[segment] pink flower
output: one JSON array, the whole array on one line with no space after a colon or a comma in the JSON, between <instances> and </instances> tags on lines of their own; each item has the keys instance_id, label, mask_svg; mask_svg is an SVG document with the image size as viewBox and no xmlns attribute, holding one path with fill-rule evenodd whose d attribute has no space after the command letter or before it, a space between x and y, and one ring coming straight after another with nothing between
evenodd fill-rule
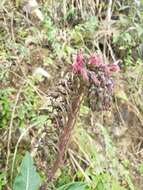
<instances>
[{"instance_id":1,"label":"pink flower","mask_svg":"<svg viewBox=\"0 0 143 190\"><path fill-rule=\"evenodd\" d=\"M115 72L119 72L120 70L120 66L119 68L118 64L114 64L116 63L107 65L108 71L110 73Z\"/></svg>"},{"instance_id":2,"label":"pink flower","mask_svg":"<svg viewBox=\"0 0 143 190\"><path fill-rule=\"evenodd\" d=\"M81 52L77 53L74 57L74 63L72 65L72 71L77 74L81 74L81 76L82 76L84 80L88 81L89 80L88 73L86 69L85 67L84 69L84 57L82 53L83 52Z\"/></svg>"},{"instance_id":3,"label":"pink flower","mask_svg":"<svg viewBox=\"0 0 143 190\"><path fill-rule=\"evenodd\" d=\"M94 54L90 56L89 61L89 65L96 65L98 67L102 65L103 64L101 59L99 55Z\"/></svg>"},{"instance_id":4,"label":"pink flower","mask_svg":"<svg viewBox=\"0 0 143 190\"><path fill-rule=\"evenodd\" d=\"M84 65L84 58L82 53L80 52L78 53L74 56L74 63L72 65L72 69L74 73L81 73L81 71Z\"/></svg>"},{"instance_id":5,"label":"pink flower","mask_svg":"<svg viewBox=\"0 0 143 190\"><path fill-rule=\"evenodd\" d=\"M88 81L89 79L88 73L86 69L84 68L81 69L81 74L84 80Z\"/></svg>"}]
</instances>

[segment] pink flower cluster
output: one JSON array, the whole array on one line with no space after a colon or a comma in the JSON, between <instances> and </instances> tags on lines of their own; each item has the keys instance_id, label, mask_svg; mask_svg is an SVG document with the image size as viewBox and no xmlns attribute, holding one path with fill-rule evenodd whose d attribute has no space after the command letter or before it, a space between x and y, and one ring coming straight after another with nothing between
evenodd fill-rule
<instances>
[{"instance_id":1,"label":"pink flower cluster","mask_svg":"<svg viewBox=\"0 0 143 190\"><path fill-rule=\"evenodd\" d=\"M73 57L74 61L72 65L72 69L74 73L81 73L81 71L84 66L84 57L82 53L80 53L82 52L78 53Z\"/></svg>"},{"instance_id":2,"label":"pink flower cluster","mask_svg":"<svg viewBox=\"0 0 143 190\"><path fill-rule=\"evenodd\" d=\"M103 64L102 60L100 56L96 54L94 54L90 56L89 61L89 65L96 65L98 67L102 65L103 65Z\"/></svg>"},{"instance_id":3,"label":"pink flower cluster","mask_svg":"<svg viewBox=\"0 0 143 190\"><path fill-rule=\"evenodd\" d=\"M88 80L88 76L87 71L85 67L85 63L83 54L80 52L81 53L77 53L74 58L74 63L72 65L72 69L73 73L77 74L81 74L85 80Z\"/></svg>"},{"instance_id":4,"label":"pink flower cluster","mask_svg":"<svg viewBox=\"0 0 143 190\"><path fill-rule=\"evenodd\" d=\"M89 80L89 73L95 83L98 83L99 82L94 73L93 73L87 68L90 67L96 67L97 69L102 68L102 70L108 74L112 74L111 73L120 71L120 69L117 63L109 64L105 64L101 58L98 54L94 54L90 56L87 63L85 63L85 60L83 55L82 52L78 52L74 57L74 61L72 65L72 69L73 73L78 74L80 74L83 78L85 80Z\"/></svg>"}]
</instances>

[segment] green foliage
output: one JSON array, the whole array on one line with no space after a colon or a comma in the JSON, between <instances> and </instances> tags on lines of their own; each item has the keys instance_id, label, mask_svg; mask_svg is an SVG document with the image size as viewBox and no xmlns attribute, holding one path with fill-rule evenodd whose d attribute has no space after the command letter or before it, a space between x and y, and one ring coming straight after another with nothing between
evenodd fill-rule
<instances>
[{"instance_id":1,"label":"green foliage","mask_svg":"<svg viewBox=\"0 0 143 190\"><path fill-rule=\"evenodd\" d=\"M14 90L13 88L7 88L0 91L0 128L8 126L7 125L7 124L9 121L11 114L11 105L10 98L9 98L12 93Z\"/></svg>"},{"instance_id":2,"label":"green foliage","mask_svg":"<svg viewBox=\"0 0 143 190\"><path fill-rule=\"evenodd\" d=\"M100 132L103 136L105 147L103 151L106 151L103 153L98 152L98 147L99 145L94 142L94 138L88 133L79 124L75 134L74 136L74 140L75 142L78 146L80 151L79 152L79 157L76 158L84 157L83 158L89 163L87 168L83 171L81 170L82 166L80 160L79 161L79 165L80 165L79 169L77 173L77 176L82 176L84 177L86 182L88 182L89 186L91 189L104 190L126 190L128 189L133 190L135 189L127 169L119 162L116 156L116 150L110 137L106 129L106 128L99 124L95 126L100 130ZM119 178L125 180L128 185L128 188L123 187L119 182ZM83 178L81 177L79 178L83 180ZM78 174L79 172L80 170L80 175ZM90 183L89 181L90 178Z\"/></svg>"},{"instance_id":3,"label":"green foliage","mask_svg":"<svg viewBox=\"0 0 143 190\"><path fill-rule=\"evenodd\" d=\"M59 176L59 177L56 182L55 186L58 187L62 187L66 184L72 183L70 182L73 180L73 176L70 175L70 171L66 166L64 167L60 170L58 171L56 175Z\"/></svg>"},{"instance_id":4,"label":"green foliage","mask_svg":"<svg viewBox=\"0 0 143 190\"><path fill-rule=\"evenodd\" d=\"M143 176L143 161L140 165L139 163L138 170Z\"/></svg>"},{"instance_id":5,"label":"green foliage","mask_svg":"<svg viewBox=\"0 0 143 190\"><path fill-rule=\"evenodd\" d=\"M80 190L78 189L83 190L89 190L87 188L87 184L82 182L72 182L74 183L70 183L63 186L57 189L58 190Z\"/></svg>"},{"instance_id":6,"label":"green foliage","mask_svg":"<svg viewBox=\"0 0 143 190\"><path fill-rule=\"evenodd\" d=\"M80 110L80 115L84 115L84 116L88 114L89 112L89 108L87 106L81 105Z\"/></svg>"},{"instance_id":7,"label":"green foliage","mask_svg":"<svg viewBox=\"0 0 143 190\"><path fill-rule=\"evenodd\" d=\"M58 1L56 0L52 1L54 7L50 7L50 0L40 5L45 15L44 22L39 24L36 19L31 21L31 17L30 13L27 18L22 10L21 0L16 0L16 8L8 6L14 1L1 0L0 5L2 26L0 30L0 87L2 86L0 93L0 129L4 130L0 133L5 136L2 148L5 152L5 147L7 143L5 135L7 133L13 107L19 84L19 78L11 78L11 74L19 75L22 81L25 80L16 108L12 122L12 134L19 126L21 134L25 131L30 124L37 126L36 130L45 125L49 127L53 127L48 119L48 115L44 113L40 116L39 109L42 103L41 99L42 94L39 87L42 83L42 89L46 96L47 86L42 80L40 84L33 79L29 73L33 72L35 66L44 67L50 71L51 67L57 68L63 64L71 63L71 56L78 49L92 53L92 51L97 50L99 44L107 46L106 39L110 44L116 59L122 59L124 65L127 69L134 65L134 74L136 65L141 65L138 70L142 70L143 44L143 0L141 0L141 6L137 7L134 0L120 1L121 0L113 1L112 12L113 17L117 17L115 20L111 18L111 31L106 31L106 20L104 21L107 12L108 6L104 1L72 1L72 2L65 0ZM130 167L130 160L126 159L120 162L116 156L117 151L105 126L99 125L96 126L99 131L104 143L102 144L103 152L99 152L98 137L94 135L94 130L91 126L87 125L90 119L90 110L83 104L80 109L80 116L78 120L77 128L73 136L73 146L69 147L77 152L72 157L69 153L68 160L72 160L72 164L65 165L62 170L57 180L51 185L55 185L60 190L125 190L134 190L135 188L130 177L129 169ZM31 190L37 190L40 183L40 179L33 164L33 160L28 152L23 159L21 166L19 175L15 179L14 186L14 190L24 190L26 185L27 176L29 170L32 183ZM133 89L132 83L136 81L135 89L137 95L134 99L142 111L142 99L137 96L143 96L141 92L142 84L137 84L141 74L136 75L130 84L130 88ZM126 102L131 100L126 92L120 91L115 93L116 98ZM0 190L2 190L6 184L6 176L10 175L8 170L8 175L3 172L0 175ZM34 50L41 51L40 55L44 57L42 61L35 61L31 55ZM136 166L141 175L143 174L143 163ZM21 160L21 152L25 151L24 147L23 150L18 150L16 159ZM10 149L10 159L13 155L13 149L15 148L12 143ZM131 78L129 72L125 72L126 77ZM121 182L123 179L127 185L124 187ZM46 51L46 56L42 53L41 49ZM14 171L15 173L18 162L16 162ZM133 49L137 53L133 57ZM13 85L13 88L8 88L9 85ZM34 131L35 137L38 131ZM21 73L21 68L25 71ZM51 137L57 141L56 137ZM86 121L86 126L83 121Z\"/></svg>"},{"instance_id":8,"label":"green foliage","mask_svg":"<svg viewBox=\"0 0 143 190\"><path fill-rule=\"evenodd\" d=\"M3 190L3 188L6 184L6 177L5 172L1 173L0 174L0 190Z\"/></svg>"},{"instance_id":9,"label":"green foliage","mask_svg":"<svg viewBox=\"0 0 143 190\"><path fill-rule=\"evenodd\" d=\"M122 13L123 14L119 14L119 20L117 20L115 26L115 30L113 33L113 42L116 46L117 52L123 60L124 64L126 67L131 66L135 66L135 62L139 59L137 58L142 58L142 52L141 45L143 42L143 24L142 26L143 17L141 16L142 8L138 7L135 3L136 2L128 1L125 4L124 3L120 4L120 10ZM140 54L140 49L141 49L141 53Z\"/></svg>"},{"instance_id":10,"label":"green foliage","mask_svg":"<svg viewBox=\"0 0 143 190\"><path fill-rule=\"evenodd\" d=\"M16 111L16 114L15 119L17 127L23 127L26 121L32 122L32 123L37 121L38 117L37 116L37 111L40 105L40 101L39 97L35 91L34 88L34 83L33 81L28 79L27 83L25 83L22 90L21 95L23 98L20 103L18 103Z\"/></svg>"},{"instance_id":11,"label":"green foliage","mask_svg":"<svg viewBox=\"0 0 143 190\"><path fill-rule=\"evenodd\" d=\"M8 43L6 45L7 49L11 52L9 52L9 56L10 56L12 60L13 57L13 59L17 57L18 54L19 58L28 60L29 56L29 49L24 46L25 45L21 43L17 43L12 41L9 42L8 40ZM14 55L12 54L11 50L15 52Z\"/></svg>"},{"instance_id":12,"label":"green foliage","mask_svg":"<svg viewBox=\"0 0 143 190\"><path fill-rule=\"evenodd\" d=\"M45 20L44 24L45 32L47 36L48 41L49 43L53 43L53 45L56 39L57 33L57 29L54 25L54 24L51 19L50 17L46 17Z\"/></svg>"},{"instance_id":13,"label":"green foliage","mask_svg":"<svg viewBox=\"0 0 143 190\"><path fill-rule=\"evenodd\" d=\"M64 16L63 20L64 20L65 23L66 21L69 22L77 18L74 17L76 17L75 14L76 14L74 6L72 5L67 11Z\"/></svg>"},{"instance_id":14,"label":"green foliage","mask_svg":"<svg viewBox=\"0 0 143 190\"><path fill-rule=\"evenodd\" d=\"M34 165L33 164L33 160L30 154L30 153L27 152L22 161L22 163L20 167L20 171L18 175L15 179L14 181L13 190L38 190L39 186L40 186L41 180L39 175L36 171L36 169Z\"/></svg>"}]
</instances>

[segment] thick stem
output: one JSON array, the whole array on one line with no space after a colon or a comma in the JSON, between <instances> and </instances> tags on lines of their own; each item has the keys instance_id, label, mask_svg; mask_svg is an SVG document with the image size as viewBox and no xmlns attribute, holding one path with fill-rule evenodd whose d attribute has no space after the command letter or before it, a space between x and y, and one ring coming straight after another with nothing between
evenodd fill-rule
<instances>
[{"instance_id":1,"label":"thick stem","mask_svg":"<svg viewBox=\"0 0 143 190\"><path fill-rule=\"evenodd\" d=\"M68 144L70 138L75 125L76 120L77 118L81 103L83 98L84 90L83 86L81 85L78 96L73 100L72 105L72 112L71 110L68 114L68 120L65 127L64 128L59 138L58 147L58 153L57 158L52 167L51 170L50 174L48 178L48 181L51 181L55 175L59 167L63 164L64 158L64 157Z\"/></svg>"}]
</instances>

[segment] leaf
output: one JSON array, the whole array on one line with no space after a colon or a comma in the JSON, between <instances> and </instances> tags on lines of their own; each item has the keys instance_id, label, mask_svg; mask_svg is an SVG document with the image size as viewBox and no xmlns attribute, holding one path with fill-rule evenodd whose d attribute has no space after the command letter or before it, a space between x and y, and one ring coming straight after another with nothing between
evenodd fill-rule
<instances>
[{"instance_id":1,"label":"leaf","mask_svg":"<svg viewBox=\"0 0 143 190\"><path fill-rule=\"evenodd\" d=\"M131 43L132 39L131 35L128 33L124 33L123 36L122 36L124 41L130 43Z\"/></svg>"},{"instance_id":2,"label":"leaf","mask_svg":"<svg viewBox=\"0 0 143 190\"><path fill-rule=\"evenodd\" d=\"M80 113L83 115L87 115L89 112L89 108L86 106L82 105L80 108Z\"/></svg>"},{"instance_id":3,"label":"leaf","mask_svg":"<svg viewBox=\"0 0 143 190\"><path fill-rule=\"evenodd\" d=\"M57 189L58 190L86 190L87 186L87 184L83 182L72 182L74 183L70 183L63 186Z\"/></svg>"},{"instance_id":4,"label":"leaf","mask_svg":"<svg viewBox=\"0 0 143 190\"><path fill-rule=\"evenodd\" d=\"M143 173L143 161L140 165L139 163L138 170L142 175Z\"/></svg>"},{"instance_id":5,"label":"leaf","mask_svg":"<svg viewBox=\"0 0 143 190\"><path fill-rule=\"evenodd\" d=\"M98 25L98 20L96 16L91 16L89 20L88 18L88 21L84 23L84 27L91 31L95 30Z\"/></svg>"},{"instance_id":6,"label":"leaf","mask_svg":"<svg viewBox=\"0 0 143 190\"><path fill-rule=\"evenodd\" d=\"M33 160L29 152L27 152L22 161L21 167L20 168L20 172L19 174L15 179L13 187L13 190L38 190L39 186L40 186L41 180L39 175L36 171L36 169L33 163Z\"/></svg>"},{"instance_id":7,"label":"leaf","mask_svg":"<svg viewBox=\"0 0 143 190\"><path fill-rule=\"evenodd\" d=\"M120 89L119 91L119 89L115 91L115 96L120 99L124 101L128 101L128 98L126 94L123 90Z\"/></svg>"},{"instance_id":8,"label":"leaf","mask_svg":"<svg viewBox=\"0 0 143 190\"><path fill-rule=\"evenodd\" d=\"M41 116L35 116L37 117L33 118L32 122L34 122L32 124L36 126L40 125L38 126L40 126L44 124L48 121L48 116L44 115L39 115Z\"/></svg>"}]
</instances>

